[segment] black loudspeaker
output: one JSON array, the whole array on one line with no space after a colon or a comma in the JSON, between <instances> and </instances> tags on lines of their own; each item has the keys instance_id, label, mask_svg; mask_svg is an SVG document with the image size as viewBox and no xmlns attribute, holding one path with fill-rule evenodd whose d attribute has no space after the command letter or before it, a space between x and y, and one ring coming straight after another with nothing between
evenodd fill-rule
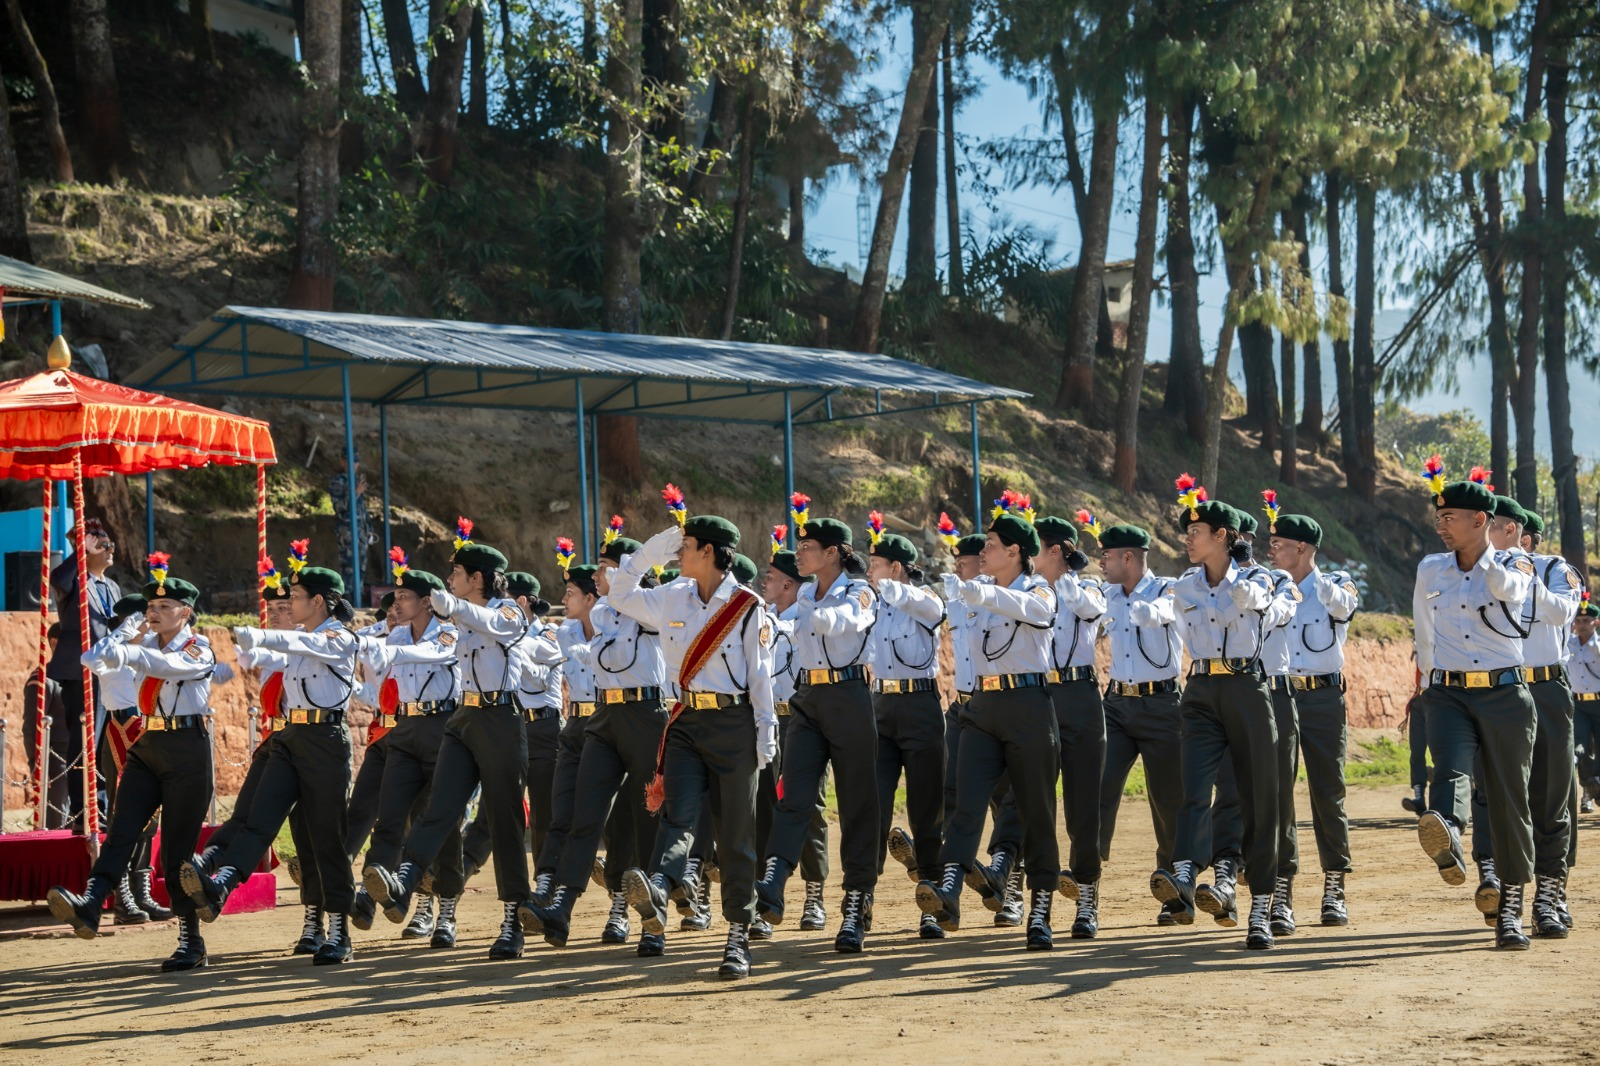
<instances>
[{"instance_id":1,"label":"black loudspeaker","mask_svg":"<svg viewBox=\"0 0 1600 1066\"><path fill-rule=\"evenodd\" d=\"M37 611L39 607L41 552L6 552L5 567L4 610L9 611Z\"/></svg>"}]
</instances>

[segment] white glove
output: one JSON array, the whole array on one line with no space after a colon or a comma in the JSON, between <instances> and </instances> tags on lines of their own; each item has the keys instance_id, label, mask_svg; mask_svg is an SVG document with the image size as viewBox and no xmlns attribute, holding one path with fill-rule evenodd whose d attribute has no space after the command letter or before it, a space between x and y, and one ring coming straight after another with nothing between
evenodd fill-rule
<instances>
[{"instance_id":1,"label":"white glove","mask_svg":"<svg viewBox=\"0 0 1600 1066\"><path fill-rule=\"evenodd\" d=\"M878 589L879 595L883 603L890 608L898 609L902 607L907 599L905 586L893 580L884 579L879 582Z\"/></svg>"},{"instance_id":2,"label":"white glove","mask_svg":"<svg viewBox=\"0 0 1600 1066\"><path fill-rule=\"evenodd\" d=\"M682 547L684 536L683 530L675 524L650 537L639 550L633 553L630 572L638 572L671 563Z\"/></svg>"},{"instance_id":3,"label":"white glove","mask_svg":"<svg viewBox=\"0 0 1600 1066\"><path fill-rule=\"evenodd\" d=\"M957 597L962 580L954 572L948 572L942 575L943 590L946 601L953 601Z\"/></svg>"},{"instance_id":4,"label":"white glove","mask_svg":"<svg viewBox=\"0 0 1600 1066\"><path fill-rule=\"evenodd\" d=\"M95 651L92 649L81 654L80 659L81 665L91 667L95 666L99 657Z\"/></svg>"},{"instance_id":5,"label":"white glove","mask_svg":"<svg viewBox=\"0 0 1600 1066\"><path fill-rule=\"evenodd\" d=\"M226 684L232 681L235 677L235 673L231 666L224 662L218 661L214 667L212 677L213 682L217 684Z\"/></svg>"},{"instance_id":6,"label":"white glove","mask_svg":"<svg viewBox=\"0 0 1600 1066\"><path fill-rule=\"evenodd\" d=\"M1335 593L1339 587L1337 580L1328 575L1318 575L1316 582L1316 594L1318 599L1324 607L1331 606L1331 602Z\"/></svg>"},{"instance_id":7,"label":"white glove","mask_svg":"<svg viewBox=\"0 0 1600 1066\"><path fill-rule=\"evenodd\" d=\"M1136 626L1146 627L1155 625L1157 621L1157 612L1156 605L1147 601L1137 601L1129 605L1129 620Z\"/></svg>"},{"instance_id":8,"label":"white glove","mask_svg":"<svg viewBox=\"0 0 1600 1066\"><path fill-rule=\"evenodd\" d=\"M241 649L248 650L254 648L257 643L257 630L252 627L234 627L232 631L237 645Z\"/></svg>"},{"instance_id":9,"label":"white glove","mask_svg":"<svg viewBox=\"0 0 1600 1066\"><path fill-rule=\"evenodd\" d=\"M758 767L758 771L764 769L776 759L778 751L777 728L777 722L773 721L758 721L756 727L756 751Z\"/></svg>"},{"instance_id":10,"label":"white glove","mask_svg":"<svg viewBox=\"0 0 1600 1066\"><path fill-rule=\"evenodd\" d=\"M1251 598L1248 583L1242 580L1235 582L1231 590L1231 596L1236 607L1241 611L1250 609L1248 605Z\"/></svg>"}]
</instances>

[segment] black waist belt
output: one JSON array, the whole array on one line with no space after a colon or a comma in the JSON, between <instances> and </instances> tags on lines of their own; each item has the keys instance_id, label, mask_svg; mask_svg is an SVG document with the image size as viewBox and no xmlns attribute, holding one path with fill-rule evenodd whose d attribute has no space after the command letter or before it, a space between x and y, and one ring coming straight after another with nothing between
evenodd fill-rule
<instances>
[{"instance_id":1,"label":"black waist belt","mask_svg":"<svg viewBox=\"0 0 1600 1066\"><path fill-rule=\"evenodd\" d=\"M837 669L805 669L800 671L800 681L811 686L833 684L865 678L865 668L859 664Z\"/></svg>"},{"instance_id":2,"label":"black waist belt","mask_svg":"<svg viewBox=\"0 0 1600 1066\"><path fill-rule=\"evenodd\" d=\"M1336 673L1320 675L1290 675L1289 679L1294 689L1298 691L1308 691L1326 688L1342 688L1344 683L1343 674Z\"/></svg>"},{"instance_id":3,"label":"black waist belt","mask_svg":"<svg viewBox=\"0 0 1600 1066\"><path fill-rule=\"evenodd\" d=\"M1268 686L1270 691L1292 694L1296 691L1296 687L1293 683L1294 679L1286 675L1273 675L1268 677Z\"/></svg>"},{"instance_id":4,"label":"black waist belt","mask_svg":"<svg viewBox=\"0 0 1600 1066\"><path fill-rule=\"evenodd\" d=\"M1252 658L1227 659L1196 659L1191 664L1188 677L1246 675L1262 675L1260 659Z\"/></svg>"},{"instance_id":5,"label":"black waist belt","mask_svg":"<svg viewBox=\"0 0 1600 1066\"><path fill-rule=\"evenodd\" d=\"M543 706L539 707L523 708L523 715L530 721L537 721L559 716L561 708L552 706Z\"/></svg>"},{"instance_id":6,"label":"black waist belt","mask_svg":"<svg viewBox=\"0 0 1600 1066\"><path fill-rule=\"evenodd\" d=\"M1047 682L1047 674L1036 672L1032 673L994 675L982 675L977 678L977 691L989 692L1037 687L1043 687Z\"/></svg>"},{"instance_id":7,"label":"black waist belt","mask_svg":"<svg viewBox=\"0 0 1600 1066\"><path fill-rule=\"evenodd\" d=\"M1110 681L1106 694L1125 697L1138 697L1157 694L1172 694L1177 692L1179 687L1176 678L1157 681L1137 683Z\"/></svg>"},{"instance_id":8,"label":"black waist belt","mask_svg":"<svg viewBox=\"0 0 1600 1066\"><path fill-rule=\"evenodd\" d=\"M878 679L873 682L873 690L880 694L905 694L937 691L937 681L932 678L916 678L914 679Z\"/></svg>"},{"instance_id":9,"label":"black waist belt","mask_svg":"<svg viewBox=\"0 0 1600 1066\"><path fill-rule=\"evenodd\" d=\"M507 690L481 692L469 691L463 693L461 699L461 705L468 708L481 707L503 706L512 704L512 692Z\"/></svg>"},{"instance_id":10,"label":"black waist belt","mask_svg":"<svg viewBox=\"0 0 1600 1066\"><path fill-rule=\"evenodd\" d=\"M748 702L749 698L747 693L684 692L679 701L686 710L700 710L721 709L735 706Z\"/></svg>"},{"instance_id":11,"label":"black waist belt","mask_svg":"<svg viewBox=\"0 0 1600 1066\"><path fill-rule=\"evenodd\" d=\"M1049 671L1047 677L1050 684L1061 684L1085 680L1093 682L1097 680L1096 668L1092 665L1081 666Z\"/></svg>"},{"instance_id":12,"label":"black waist belt","mask_svg":"<svg viewBox=\"0 0 1600 1066\"><path fill-rule=\"evenodd\" d=\"M955 704L965 704L970 702L973 694L968 691L957 691L955 698Z\"/></svg>"},{"instance_id":13,"label":"black waist belt","mask_svg":"<svg viewBox=\"0 0 1600 1066\"><path fill-rule=\"evenodd\" d=\"M426 716L453 713L458 705L453 697L447 699L428 701L413 701L400 703L396 710L396 717Z\"/></svg>"},{"instance_id":14,"label":"black waist belt","mask_svg":"<svg viewBox=\"0 0 1600 1066\"><path fill-rule=\"evenodd\" d=\"M1525 668L1529 683L1564 680L1567 676L1563 665L1558 665Z\"/></svg>"},{"instance_id":15,"label":"black waist belt","mask_svg":"<svg viewBox=\"0 0 1600 1066\"><path fill-rule=\"evenodd\" d=\"M1525 681L1527 672L1524 668L1516 667L1485 671L1455 671L1433 670L1430 675L1430 685L1466 689L1484 689L1521 683Z\"/></svg>"},{"instance_id":16,"label":"black waist belt","mask_svg":"<svg viewBox=\"0 0 1600 1066\"><path fill-rule=\"evenodd\" d=\"M344 713L343 709L291 708L284 712L280 722L285 725L293 725L335 723L342 722Z\"/></svg>"},{"instance_id":17,"label":"black waist belt","mask_svg":"<svg viewBox=\"0 0 1600 1066\"><path fill-rule=\"evenodd\" d=\"M655 686L632 688L605 689L598 691L596 702L603 705L637 702L659 701L662 697L661 689Z\"/></svg>"},{"instance_id":18,"label":"black waist belt","mask_svg":"<svg viewBox=\"0 0 1600 1066\"><path fill-rule=\"evenodd\" d=\"M144 717L144 729L153 732L173 731L205 728L208 716L202 715L187 715L173 716L156 715Z\"/></svg>"},{"instance_id":19,"label":"black waist belt","mask_svg":"<svg viewBox=\"0 0 1600 1066\"><path fill-rule=\"evenodd\" d=\"M108 715L112 718L119 722L126 722L140 715L140 712L137 707L127 707L129 708L108 709Z\"/></svg>"},{"instance_id":20,"label":"black waist belt","mask_svg":"<svg viewBox=\"0 0 1600 1066\"><path fill-rule=\"evenodd\" d=\"M1600 692L1592 693L1575 693L1573 698L1577 701L1600 701Z\"/></svg>"}]
</instances>

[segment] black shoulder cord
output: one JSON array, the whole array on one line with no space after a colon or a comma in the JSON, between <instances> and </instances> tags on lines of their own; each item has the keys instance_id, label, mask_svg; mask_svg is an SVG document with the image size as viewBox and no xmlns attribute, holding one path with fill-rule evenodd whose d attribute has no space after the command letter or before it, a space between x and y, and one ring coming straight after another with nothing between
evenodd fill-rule
<instances>
[{"instance_id":1,"label":"black shoulder cord","mask_svg":"<svg viewBox=\"0 0 1600 1066\"><path fill-rule=\"evenodd\" d=\"M1042 626L1016 619L1005 619L1002 625L1010 625L1010 634L1004 646L995 651L991 651L989 647L990 636L994 631L986 627L983 630L983 639L981 648L988 661L992 662L1006 654L1014 643L1017 634L1022 626L1040 630L1054 630L1054 619L1050 624Z\"/></svg>"},{"instance_id":2,"label":"black shoulder cord","mask_svg":"<svg viewBox=\"0 0 1600 1066\"><path fill-rule=\"evenodd\" d=\"M1261 655L1264 650L1265 610L1252 612L1257 614L1257 627L1254 652L1250 659L1251 666L1259 663ZM1226 663L1230 658L1227 653L1227 644L1230 627L1224 624L1221 645L1221 659ZM1241 580L1249 577L1262 568L1253 566L1241 575ZM1251 670L1235 671L1230 669L1230 673L1249 673ZM1276 595L1277 590L1275 586L1272 593Z\"/></svg>"},{"instance_id":3,"label":"black shoulder cord","mask_svg":"<svg viewBox=\"0 0 1600 1066\"><path fill-rule=\"evenodd\" d=\"M875 609L873 620L867 627L862 636L862 642L857 651L845 665L849 666L857 664L866 650L871 634L877 623L877 612ZM828 649L827 638L817 633L817 639L825 661L831 670L837 670L841 668L833 661ZM872 589L870 585L865 585L874 599L878 599L876 591Z\"/></svg>"},{"instance_id":4,"label":"black shoulder cord","mask_svg":"<svg viewBox=\"0 0 1600 1066\"><path fill-rule=\"evenodd\" d=\"M936 636L937 627L945 622L946 614L942 609L940 621L933 627L926 626L907 612L896 612L910 619L924 634L928 640L929 651L926 657L919 663L910 663L902 656L898 648L898 641L903 638L891 638L889 643L891 652L900 664L910 670L923 670L933 662L937 655L938 642Z\"/></svg>"},{"instance_id":5,"label":"black shoulder cord","mask_svg":"<svg viewBox=\"0 0 1600 1066\"><path fill-rule=\"evenodd\" d=\"M1159 670L1169 669L1172 665L1172 652L1170 639L1166 639L1166 654L1165 661L1158 663L1148 655L1142 641L1142 627L1132 623L1130 618L1130 624L1134 630L1137 649L1148 664ZM1170 638L1171 623L1163 623L1161 627L1165 638ZM1170 586L1165 586L1158 592L1158 596L1165 595ZM1128 601L1130 609L1133 602L1126 594L1124 598Z\"/></svg>"},{"instance_id":6,"label":"black shoulder cord","mask_svg":"<svg viewBox=\"0 0 1600 1066\"><path fill-rule=\"evenodd\" d=\"M1505 618L1513 630L1513 634L1507 634L1499 630L1490 622L1486 606L1480 605L1477 609L1483 623L1489 630L1497 635L1507 639L1528 639L1532 628L1525 630L1518 624L1518 620L1509 610L1503 600L1496 600L1497 604Z\"/></svg>"},{"instance_id":7,"label":"black shoulder cord","mask_svg":"<svg viewBox=\"0 0 1600 1066\"><path fill-rule=\"evenodd\" d=\"M613 636L604 643L600 647L595 653L595 663L600 669L612 674L620 674L632 668L637 661L642 630L631 642L632 655L628 663L620 667L613 667L606 664L604 660L605 652L618 642L619 637Z\"/></svg>"},{"instance_id":8,"label":"black shoulder cord","mask_svg":"<svg viewBox=\"0 0 1600 1066\"><path fill-rule=\"evenodd\" d=\"M530 624L526 615L522 615L523 622L519 633L508 642L491 641L502 651L505 660L500 687L496 691L504 692L509 679L509 674L511 663L511 648L525 637L530 628ZM476 656L480 649L474 648L471 653L471 661L470 666L473 682L479 692L488 691L483 689L476 670Z\"/></svg>"}]
</instances>

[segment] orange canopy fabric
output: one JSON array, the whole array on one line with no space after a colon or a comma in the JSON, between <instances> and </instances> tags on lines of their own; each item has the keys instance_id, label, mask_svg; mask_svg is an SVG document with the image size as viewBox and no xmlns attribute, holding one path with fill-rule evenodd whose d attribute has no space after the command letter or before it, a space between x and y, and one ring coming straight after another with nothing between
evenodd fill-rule
<instances>
[{"instance_id":1,"label":"orange canopy fabric","mask_svg":"<svg viewBox=\"0 0 1600 1066\"><path fill-rule=\"evenodd\" d=\"M212 464L233 465L275 464L277 458L267 422L225 413L157 394L147 393L62 370L49 370L27 378L0 383L0 479L72 479L74 451L81 450L84 478L199 467Z\"/></svg>"}]
</instances>

